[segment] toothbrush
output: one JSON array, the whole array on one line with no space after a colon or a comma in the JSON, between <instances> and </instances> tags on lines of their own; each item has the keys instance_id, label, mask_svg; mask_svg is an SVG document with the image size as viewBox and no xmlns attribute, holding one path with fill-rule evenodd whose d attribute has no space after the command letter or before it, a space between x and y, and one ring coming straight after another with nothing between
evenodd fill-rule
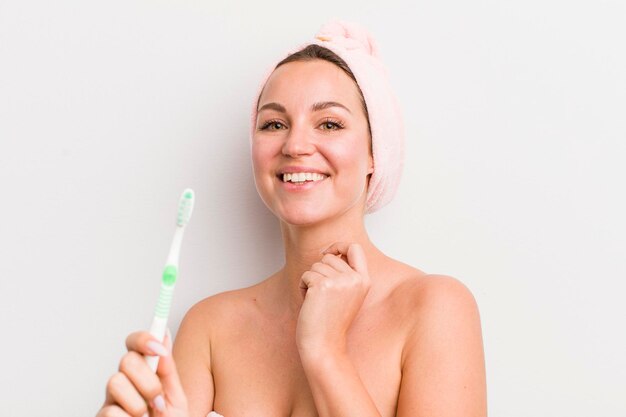
<instances>
[{"instance_id":1,"label":"toothbrush","mask_svg":"<svg viewBox=\"0 0 626 417\"><path fill-rule=\"evenodd\" d=\"M180 249L184 230L191 216L194 204L194 192L190 189L185 189L179 201L175 232L165 267L162 276L159 296L152 323L150 330L151 335L155 337L158 341L162 342L164 338L174 290L178 274L178 265ZM159 356L145 355L144 356L151 370L155 373L158 366Z\"/></svg>"}]
</instances>

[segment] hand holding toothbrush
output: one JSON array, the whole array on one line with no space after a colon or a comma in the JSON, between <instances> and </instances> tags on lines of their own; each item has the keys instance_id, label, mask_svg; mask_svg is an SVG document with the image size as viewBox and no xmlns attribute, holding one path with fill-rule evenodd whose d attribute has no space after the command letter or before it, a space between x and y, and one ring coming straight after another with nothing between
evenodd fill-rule
<instances>
[{"instance_id":1,"label":"hand holding toothbrush","mask_svg":"<svg viewBox=\"0 0 626 417\"><path fill-rule=\"evenodd\" d=\"M175 417L188 417L188 405L171 352L171 335L166 335L163 345L148 332L144 331L139 331L130 334L125 341L128 351L120 360L119 371L110 378L107 384L105 402L96 417L138 417L142 416ZM142 355L158 355L160 359L156 375L152 371Z\"/></svg>"},{"instance_id":2,"label":"hand holding toothbrush","mask_svg":"<svg viewBox=\"0 0 626 417\"><path fill-rule=\"evenodd\" d=\"M105 402L96 417L120 417L137 416L188 417L188 405L171 352L172 342L170 333L166 334L167 322L173 293L178 274L178 261L184 229L190 218L194 202L194 192L187 188L181 196L176 222L177 226L161 281L161 289L150 332L141 331L132 333L125 339L128 352L122 358L119 365L119 371L110 378L107 384Z\"/></svg>"}]
</instances>

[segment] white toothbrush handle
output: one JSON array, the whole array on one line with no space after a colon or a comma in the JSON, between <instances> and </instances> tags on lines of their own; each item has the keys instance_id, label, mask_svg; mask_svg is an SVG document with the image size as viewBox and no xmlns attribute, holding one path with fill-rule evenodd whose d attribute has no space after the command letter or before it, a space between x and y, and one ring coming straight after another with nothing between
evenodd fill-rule
<instances>
[{"instance_id":1,"label":"white toothbrush handle","mask_svg":"<svg viewBox=\"0 0 626 417\"><path fill-rule=\"evenodd\" d=\"M173 294L175 287L175 283L177 272L177 268L173 265L167 265L163 274L163 279L160 290L158 303L157 304L150 329L150 334L161 343L163 342L166 330ZM159 356L144 355L152 371L155 372L158 366Z\"/></svg>"},{"instance_id":2,"label":"white toothbrush handle","mask_svg":"<svg viewBox=\"0 0 626 417\"><path fill-rule=\"evenodd\" d=\"M150 334L161 343L163 342L166 330L174 290L178 274L178 264L180 249L185 227L190 219L194 204L194 192L190 189L185 189L179 201L178 212L176 222L176 228L168 256L167 262L163 271L159 296L152 323L150 330ZM145 355L144 356L151 370L155 373L158 366L159 360L159 356Z\"/></svg>"}]
</instances>

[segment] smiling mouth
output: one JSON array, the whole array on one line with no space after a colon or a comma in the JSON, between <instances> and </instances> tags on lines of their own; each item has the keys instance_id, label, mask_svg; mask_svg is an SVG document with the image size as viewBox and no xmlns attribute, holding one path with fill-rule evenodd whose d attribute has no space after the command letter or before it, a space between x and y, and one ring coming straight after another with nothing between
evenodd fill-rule
<instances>
[{"instance_id":1,"label":"smiling mouth","mask_svg":"<svg viewBox=\"0 0 626 417\"><path fill-rule=\"evenodd\" d=\"M313 182L322 181L329 176L319 173L303 172L300 173L290 173L278 174L277 176L281 181L286 183L288 182L296 184L301 184L307 182Z\"/></svg>"}]
</instances>

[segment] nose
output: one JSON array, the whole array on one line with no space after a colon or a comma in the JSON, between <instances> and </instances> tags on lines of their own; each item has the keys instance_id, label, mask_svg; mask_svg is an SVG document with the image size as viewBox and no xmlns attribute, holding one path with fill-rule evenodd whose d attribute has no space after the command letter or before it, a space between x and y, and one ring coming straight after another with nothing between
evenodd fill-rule
<instances>
[{"instance_id":1,"label":"nose","mask_svg":"<svg viewBox=\"0 0 626 417\"><path fill-rule=\"evenodd\" d=\"M287 156L296 157L312 154L315 150L314 144L305 128L294 125L288 132L283 145L282 150L283 155Z\"/></svg>"}]
</instances>

